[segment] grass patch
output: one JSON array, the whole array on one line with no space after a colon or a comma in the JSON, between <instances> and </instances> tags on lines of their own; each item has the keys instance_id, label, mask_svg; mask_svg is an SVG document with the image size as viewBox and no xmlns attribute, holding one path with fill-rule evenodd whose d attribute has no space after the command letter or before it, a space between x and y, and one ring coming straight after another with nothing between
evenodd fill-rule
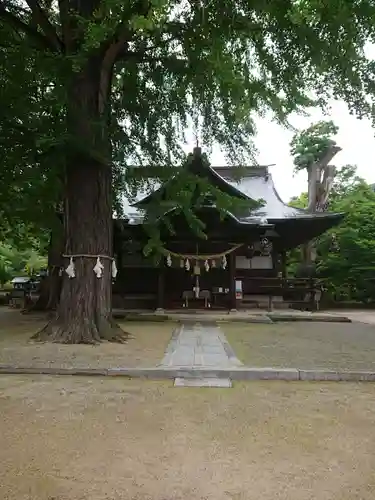
<instances>
[{"instance_id":1,"label":"grass patch","mask_svg":"<svg viewBox=\"0 0 375 500\"><path fill-rule=\"evenodd\" d=\"M23 315L16 311L5 310L0 312L0 364L24 367L100 368L121 367L149 367L156 366L162 359L176 324L172 322L142 321L120 321L120 327L132 334L132 338L124 345L109 343L103 343L97 346L79 345L66 345L46 343L35 343L30 341L31 335L45 324L44 316Z\"/></svg>"},{"instance_id":2,"label":"grass patch","mask_svg":"<svg viewBox=\"0 0 375 500\"><path fill-rule=\"evenodd\" d=\"M247 366L307 369L356 370L368 370L375 371L375 331L373 326L364 324L316 323L305 322L287 323L282 322L269 325L251 325L222 323L221 327L238 358Z\"/></svg>"}]
</instances>

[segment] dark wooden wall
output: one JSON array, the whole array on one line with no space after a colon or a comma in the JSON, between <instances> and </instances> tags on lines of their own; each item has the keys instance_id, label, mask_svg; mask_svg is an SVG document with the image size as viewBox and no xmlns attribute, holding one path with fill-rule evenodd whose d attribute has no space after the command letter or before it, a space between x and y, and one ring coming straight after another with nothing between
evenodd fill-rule
<instances>
[{"instance_id":1,"label":"dark wooden wall","mask_svg":"<svg viewBox=\"0 0 375 500\"><path fill-rule=\"evenodd\" d=\"M157 293L158 273L158 268L153 268L139 267L137 268L127 267L119 270L117 277L113 286L113 293Z\"/></svg>"}]
</instances>

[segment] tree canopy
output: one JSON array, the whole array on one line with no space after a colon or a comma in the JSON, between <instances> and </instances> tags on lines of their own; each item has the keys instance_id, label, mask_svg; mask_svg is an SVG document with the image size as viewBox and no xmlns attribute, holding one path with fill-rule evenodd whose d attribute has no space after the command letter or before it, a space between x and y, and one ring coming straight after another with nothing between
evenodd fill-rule
<instances>
[{"instance_id":1,"label":"tree canopy","mask_svg":"<svg viewBox=\"0 0 375 500\"><path fill-rule=\"evenodd\" d=\"M23 115L23 126L36 132L46 144L47 127L40 123L36 131L26 116L32 103L39 107L49 101L50 108L45 117L61 113L68 99L67 88L71 73L78 73L92 56L98 57L97 63L113 66L112 107L114 134L121 143L123 160L167 162L169 153L181 154L179 144L184 135L189 116L197 117L203 144L211 144L213 140L225 146L229 155L236 157L249 151L254 128L254 113L271 108L282 121L290 112L315 102L322 104L331 96L345 99L353 111L361 114L372 113L371 92L373 88L372 63L365 58L363 50L366 42L374 37L373 19L375 8L369 1L348 2L330 2L312 1L255 3L246 1L235 4L226 4L220 1L180 2L165 0L122 2L90 0L78 3L72 0L63 5L29 0L22 9L15 0L2 0L0 6L2 50L7 71L3 73L3 92L17 120ZM60 121L50 131L50 144L74 142L74 137L66 137L62 130L54 130ZM74 41L70 19L76 18L77 28Z\"/></svg>"}]
</instances>

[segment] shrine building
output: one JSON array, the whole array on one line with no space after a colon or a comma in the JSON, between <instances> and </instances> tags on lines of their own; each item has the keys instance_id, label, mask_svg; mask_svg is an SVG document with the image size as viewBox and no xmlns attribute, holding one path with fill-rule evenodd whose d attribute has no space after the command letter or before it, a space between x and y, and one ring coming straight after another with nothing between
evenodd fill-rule
<instances>
[{"instance_id":1,"label":"shrine building","mask_svg":"<svg viewBox=\"0 0 375 500\"><path fill-rule=\"evenodd\" d=\"M316 285L309 279L293 279L287 277L287 252L317 237L340 222L344 215L329 212L313 213L286 205L277 194L268 166L234 167L211 167L199 148L195 148L194 153L190 155L182 173L177 173L151 193L136 202L126 220L116 221L114 233L114 249L119 273L113 286L113 303L115 308L163 310L176 309L205 309L232 310L259 306L265 298L270 309L275 302L284 303L296 301L298 297L310 295ZM194 230L179 207L177 196L175 205L170 194L178 183L179 175L185 174L197 180L197 191L192 198L192 211L204 223L203 235ZM163 250L162 256L157 263L154 258L145 256L143 250L148 238L146 223L155 207L163 206L173 230L163 222L164 217L157 218L154 223L158 226ZM218 207L212 196L212 191L219 191L227 199L233 200L233 207L227 210ZM199 192L198 186L205 184L213 189L207 189L211 194Z\"/></svg>"}]
</instances>

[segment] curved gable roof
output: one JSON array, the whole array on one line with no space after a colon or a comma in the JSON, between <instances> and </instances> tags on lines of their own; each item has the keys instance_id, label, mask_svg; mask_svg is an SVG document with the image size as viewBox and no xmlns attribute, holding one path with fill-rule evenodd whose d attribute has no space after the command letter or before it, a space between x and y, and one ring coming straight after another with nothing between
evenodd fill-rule
<instances>
[{"instance_id":1,"label":"curved gable roof","mask_svg":"<svg viewBox=\"0 0 375 500\"><path fill-rule=\"evenodd\" d=\"M272 224L293 219L305 220L310 219L325 219L328 224L329 219L332 225L337 224L345 215L327 212L319 213L311 213L306 210L289 206L280 197L274 185L272 176L269 172L269 165L261 166L245 166L233 167L223 166L211 167L202 155L200 148L195 148L193 154L189 156L187 167L191 173L200 176L205 176L217 187L228 194L238 198L253 201L254 205L241 211L241 214L233 214L233 217L242 223L254 223L262 219ZM169 186L173 181L175 175L168 181L160 186L154 191L131 205L136 208L144 208L157 197L163 199ZM261 199L261 204L256 202Z\"/></svg>"}]
</instances>

